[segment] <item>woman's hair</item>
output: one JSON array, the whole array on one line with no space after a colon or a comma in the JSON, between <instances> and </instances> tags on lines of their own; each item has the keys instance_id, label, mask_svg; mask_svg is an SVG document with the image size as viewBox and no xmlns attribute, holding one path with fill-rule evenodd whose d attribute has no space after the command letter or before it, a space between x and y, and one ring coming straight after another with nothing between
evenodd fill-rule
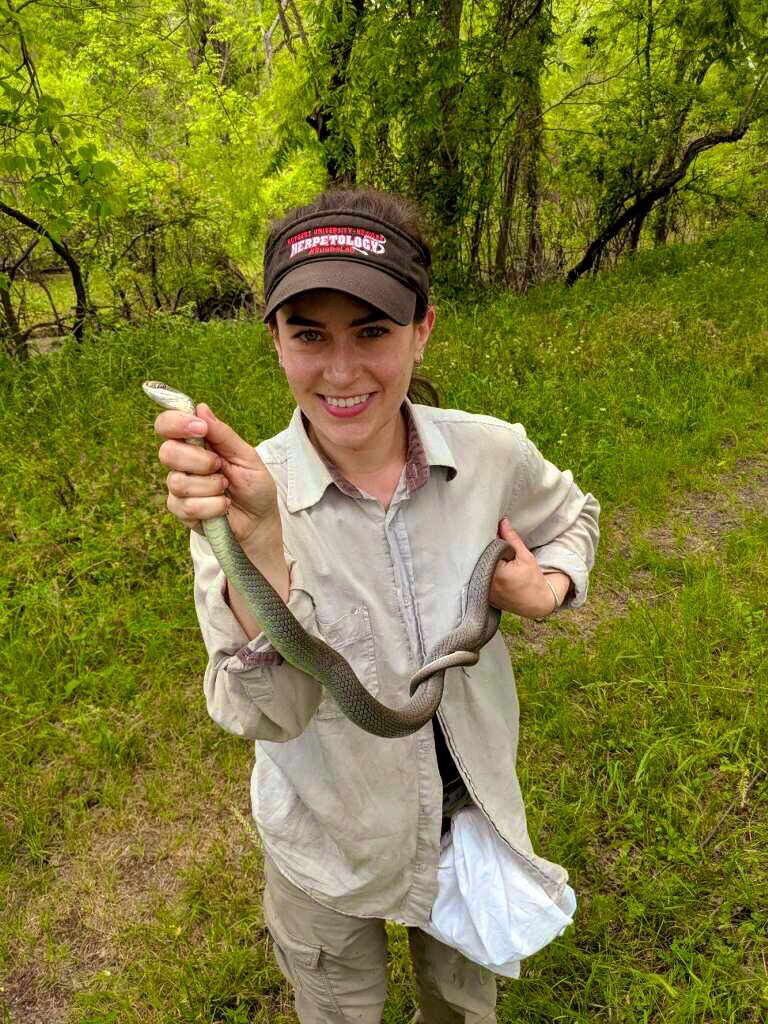
<instances>
[{"instance_id":1,"label":"woman's hair","mask_svg":"<svg viewBox=\"0 0 768 1024\"><path fill-rule=\"evenodd\" d=\"M320 194L309 204L291 209L287 214L271 223L266 248L289 223L298 218L342 209L385 221L409 236L423 247L426 259L425 268L428 273L431 265L431 255L424 218L418 207L409 200L399 195L370 188L330 188ZM439 395L433 384L424 375L412 374L407 394L412 402L439 407ZM413 322L420 324L426 316L428 305L421 297L417 296ZM275 327L275 316L269 319L270 326Z\"/></svg>"}]
</instances>

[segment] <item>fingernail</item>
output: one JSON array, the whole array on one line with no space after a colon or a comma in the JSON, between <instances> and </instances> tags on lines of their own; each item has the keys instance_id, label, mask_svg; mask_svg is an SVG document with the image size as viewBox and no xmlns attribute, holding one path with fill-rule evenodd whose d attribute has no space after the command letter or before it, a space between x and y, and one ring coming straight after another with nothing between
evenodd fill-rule
<instances>
[{"instance_id":1,"label":"fingernail","mask_svg":"<svg viewBox=\"0 0 768 1024\"><path fill-rule=\"evenodd\" d=\"M190 420L188 424L188 430L194 433L203 433L206 428L206 424L204 420L194 418Z\"/></svg>"}]
</instances>

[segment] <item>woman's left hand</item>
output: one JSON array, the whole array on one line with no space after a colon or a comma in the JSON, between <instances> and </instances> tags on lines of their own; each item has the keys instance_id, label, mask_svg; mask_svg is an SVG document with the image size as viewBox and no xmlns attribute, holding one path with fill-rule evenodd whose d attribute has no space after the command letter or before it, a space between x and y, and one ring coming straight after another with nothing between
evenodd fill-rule
<instances>
[{"instance_id":1,"label":"woman's left hand","mask_svg":"<svg viewBox=\"0 0 768 1024\"><path fill-rule=\"evenodd\" d=\"M490 603L497 608L528 618L543 618L554 610L554 597L547 580L557 593L560 604L570 590L571 580L566 574L558 572L543 574L533 554L510 525L506 518L499 523L499 537L508 542L514 551L514 560L500 561L495 570L490 589Z\"/></svg>"}]
</instances>

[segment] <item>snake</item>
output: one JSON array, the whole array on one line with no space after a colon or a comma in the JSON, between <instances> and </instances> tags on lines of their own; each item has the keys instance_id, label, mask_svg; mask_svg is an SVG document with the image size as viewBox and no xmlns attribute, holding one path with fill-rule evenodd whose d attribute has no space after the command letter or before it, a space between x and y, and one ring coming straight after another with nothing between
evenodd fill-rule
<instances>
[{"instance_id":1,"label":"snake","mask_svg":"<svg viewBox=\"0 0 768 1024\"><path fill-rule=\"evenodd\" d=\"M293 614L281 596L246 555L231 529L227 515L201 520L203 533L225 577L238 591L274 649L291 665L312 677L328 690L346 718L368 733L384 738L405 737L417 731L434 717L443 697L445 672L450 668L471 666L478 662L480 650L491 640L499 627L501 612L489 603L489 593L494 570L499 561L514 559L514 549L502 538L494 538L481 553L472 571L467 588L466 609L458 625L429 650L423 664L409 679L410 700L404 706L392 708L380 702L363 684L343 656L320 638L307 631ZM196 405L189 396L158 381L145 381L141 387L148 397L164 408L195 415ZM203 437L189 437L185 442L208 448Z\"/></svg>"}]
</instances>

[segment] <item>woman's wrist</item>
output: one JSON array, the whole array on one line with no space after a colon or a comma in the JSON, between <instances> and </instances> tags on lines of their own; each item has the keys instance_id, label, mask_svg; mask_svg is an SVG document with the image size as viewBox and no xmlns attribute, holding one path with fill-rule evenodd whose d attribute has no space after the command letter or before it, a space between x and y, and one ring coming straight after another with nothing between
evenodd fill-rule
<instances>
[{"instance_id":1,"label":"woman's wrist","mask_svg":"<svg viewBox=\"0 0 768 1024\"><path fill-rule=\"evenodd\" d=\"M560 608L570 592L572 584L571 578L565 573L556 570L544 571L542 573L544 584L551 595L552 599L552 607L546 614L536 617L539 622L547 618Z\"/></svg>"},{"instance_id":2,"label":"woman's wrist","mask_svg":"<svg viewBox=\"0 0 768 1024\"><path fill-rule=\"evenodd\" d=\"M263 520L254 527L246 538L237 538L240 545L253 564L257 565L260 561L274 559L276 551L282 556L283 547L282 526L279 516Z\"/></svg>"},{"instance_id":3,"label":"woman's wrist","mask_svg":"<svg viewBox=\"0 0 768 1024\"><path fill-rule=\"evenodd\" d=\"M284 554L282 528L279 517L274 520L266 521L258 526L241 544L242 549L252 564L270 583L286 602L288 598L289 588L289 573Z\"/></svg>"},{"instance_id":4,"label":"woman's wrist","mask_svg":"<svg viewBox=\"0 0 768 1024\"><path fill-rule=\"evenodd\" d=\"M543 574L547 583L552 587L556 594L558 603L559 608L570 594L572 587L572 578L562 571L554 570L543 570Z\"/></svg>"}]
</instances>

